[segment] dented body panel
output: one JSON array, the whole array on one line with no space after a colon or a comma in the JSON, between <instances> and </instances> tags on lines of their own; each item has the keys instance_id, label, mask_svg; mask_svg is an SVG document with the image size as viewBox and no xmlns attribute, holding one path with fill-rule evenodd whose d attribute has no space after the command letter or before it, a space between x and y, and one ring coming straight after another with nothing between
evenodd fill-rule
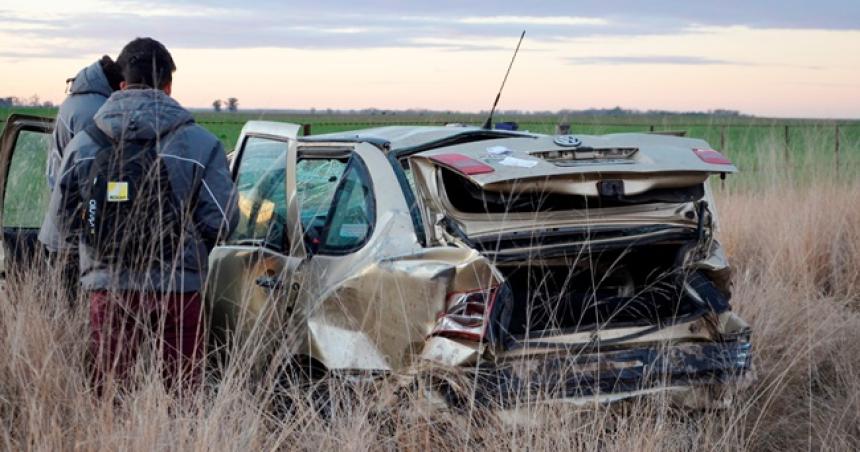
<instances>
[{"instance_id":1,"label":"dented body panel","mask_svg":"<svg viewBox=\"0 0 860 452\"><path fill-rule=\"evenodd\" d=\"M471 288L489 284L494 278L490 264L475 251L458 248L442 248L397 258L388 258L351 273L349 278L334 285L333 289L320 295L308 319L309 331L310 355L332 369L348 369L363 368L383 370L402 369L412 363L422 352L440 313L444 312L446 295L461 288ZM459 358L445 364L459 365Z\"/></svg>"}]
</instances>

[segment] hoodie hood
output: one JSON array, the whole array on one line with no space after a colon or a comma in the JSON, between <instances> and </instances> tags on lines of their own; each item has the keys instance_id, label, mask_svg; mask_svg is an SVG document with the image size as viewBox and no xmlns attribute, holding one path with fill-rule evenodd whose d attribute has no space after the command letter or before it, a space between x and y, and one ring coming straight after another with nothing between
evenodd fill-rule
<instances>
[{"instance_id":1,"label":"hoodie hood","mask_svg":"<svg viewBox=\"0 0 860 452\"><path fill-rule=\"evenodd\" d=\"M74 78L70 87L70 94L98 94L108 98L113 92L99 62L98 61L82 69Z\"/></svg>"},{"instance_id":2,"label":"hoodie hood","mask_svg":"<svg viewBox=\"0 0 860 452\"><path fill-rule=\"evenodd\" d=\"M169 96L160 90L146 89L132 89L114 92L94 117L95 123L104 133L115 141L148 140L163 136L182 125L193 122L193 116Z\"/></svg>"}]
</instances>

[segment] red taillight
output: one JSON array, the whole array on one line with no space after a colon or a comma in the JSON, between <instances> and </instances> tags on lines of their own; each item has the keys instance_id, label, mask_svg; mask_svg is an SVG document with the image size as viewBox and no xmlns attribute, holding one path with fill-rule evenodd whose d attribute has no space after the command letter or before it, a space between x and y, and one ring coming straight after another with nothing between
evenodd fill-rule
<instances>
[{"instance_id":1,"label":"red taillight","mask_svg":"<svg viewBox=\"0 0 860 452\"><path fill-rule=\"evenodd\" d=\"M439 336L479 341L484 337L486 326L485 317L491 312L498 287L467 292L455 292L448 295L446 311L439 313L436 325L431 333L432 336Z\"/></svg>"},{"instance_id":2,"label":"red taillight","mask_svg":"<svg viewBox=\"0 0 860 452\"><path fill-rule=\"evenodd\" d=\"M723 164L730 165L733 163L729 159L719 152L715 150L711 149L693 149L693 152L703 161L707 163L714 164Z\"/></svg>"},{"instance_id":3,"label":"red taillight","mask_svg":"<svg viewBox=\"0 0 860 452\"><path fill-rule=\"evenodd\" d=\"M429 157L433 160L459 172L466 175L474 175L495 172L492 167L481 162L461 154L450 153L452 154L441 154Z\"/></svg>"}]
</instances>

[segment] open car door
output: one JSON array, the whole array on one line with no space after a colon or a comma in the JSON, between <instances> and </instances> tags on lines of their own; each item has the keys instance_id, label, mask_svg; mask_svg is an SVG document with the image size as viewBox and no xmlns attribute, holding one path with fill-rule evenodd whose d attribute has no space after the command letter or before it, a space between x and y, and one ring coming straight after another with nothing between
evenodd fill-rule
<instances>
[{"instance_id":1,"label":"open car door","mask_svg":"<svg viewBox=\"0 0 860 452\"><path fill-rule=\"evenodd\" d=\"M215 246L209 257L210 267L206 295L212 345L223 350L223 345L245 342L254 329L265 328L264 336L275 332L285 316L287 301L296 296L302 285L293 278L303 259L303 253L292 253L295 243L292 236L295 215L290 215L288 206L295 193L294 165L290 163L295 161L295 143L300 126L295 124L259 121L249 121L242 130L231 166L232 174L238 189L240 220L230 237Z\"/></svg>"},{"instance_id":2,"label":"open car door","mask_svg":"<svg viewBox=\"0 0 860 452\"><path fill-rule=\"evenodd\" d=\"M27 263L40 256L42 247L38 243L37 237L50 197L50 193L46 176L46 167L54 121L52 119L18 114L14 114L9 116L0 138L0 222L3 228L2 243L0 250L0 271L4 280L7 271L17 265Z\"/></svg>"}]
</instances>

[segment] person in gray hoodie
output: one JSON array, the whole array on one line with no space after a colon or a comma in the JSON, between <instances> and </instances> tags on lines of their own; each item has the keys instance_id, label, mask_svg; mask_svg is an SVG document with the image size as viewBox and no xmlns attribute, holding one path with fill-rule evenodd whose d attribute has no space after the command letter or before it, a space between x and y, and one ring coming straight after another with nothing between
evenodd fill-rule
<instances>
[{"instance_id":1,"label":"person in gray hoodie","mask_svg":"<svg viewBox=\"0 0 860 452\"><path fill-rule=\"evenodd\" d=\"M238 222L237 195L222 145L216 137L195 123L190 113L170 97L175 66L170 54L162 44L150 38L138 38L126 45L117 60L123 71L122 90L114 93L94 116L94 126L75 136L67 146L56 188L53 192L48 212L61 240L77 244L80 250L81 286L90 296L91 351L95 361L93 378L100 388L106 375L111 374L123 379L135 362L141 337L147 334L162 334L159 348L163 357L165 383L172 388L178 377L192 385L199 381L202 356L203 335L201 290L206 277L208 254L218 239L229 234ZM172 256L162 256L145 267L122 261L105 261L85 238L80 214L86 209L82 193L97 157L106 151L114 153L125 144L150 140L154 144L160 162L166 170L173 198L183 216L180 221L185 229ZM153 231L151 241L159 241L157 232ZM116 231L116 237L122 237L123 231Z\"/></svg>"},{"instance_id":2,"label":"person in gray hoodie","mask_svg":"<svg viewBox=\"0 0 860 452\"><path fill-rule=\"evenodd\" d=\"M80 70L76 76L70 79L69 94L59 107L52 136L51 148L47 164L46 173L49 186L52 190L56 182L57 172L61 164L65 148L74 136L90 123L98 110L103 105L113 92L119 90L122 79L122 74L120 68L108 55L104 55L101 59Z\"/></svg>"},{"instance_id":3,"label":"person in gray hoodie","mask_svg":"<svg viewBox=\"0 0 860 452\"><path fill-rule=\"evenodd\" d=\"M119 90L122 79L121 69L108 55L104 55L101 59L80 70L75 77L67 80L69 87L69 94L58 109L52 136L51 146L46 165L46 177L50 190L54 189L65 149L70 141L88 125L92 123L95 114L107 100L113 92ZM50 222L52 217L48 216L43 220L42 228L44 241L49 244L48 249L50 253L49 265L62 269L62 282L66 296L72 305L77 298L79 273L77 252L73 246L64 246L53 232L57 229Z\"/></svg>"}]
</instances>

